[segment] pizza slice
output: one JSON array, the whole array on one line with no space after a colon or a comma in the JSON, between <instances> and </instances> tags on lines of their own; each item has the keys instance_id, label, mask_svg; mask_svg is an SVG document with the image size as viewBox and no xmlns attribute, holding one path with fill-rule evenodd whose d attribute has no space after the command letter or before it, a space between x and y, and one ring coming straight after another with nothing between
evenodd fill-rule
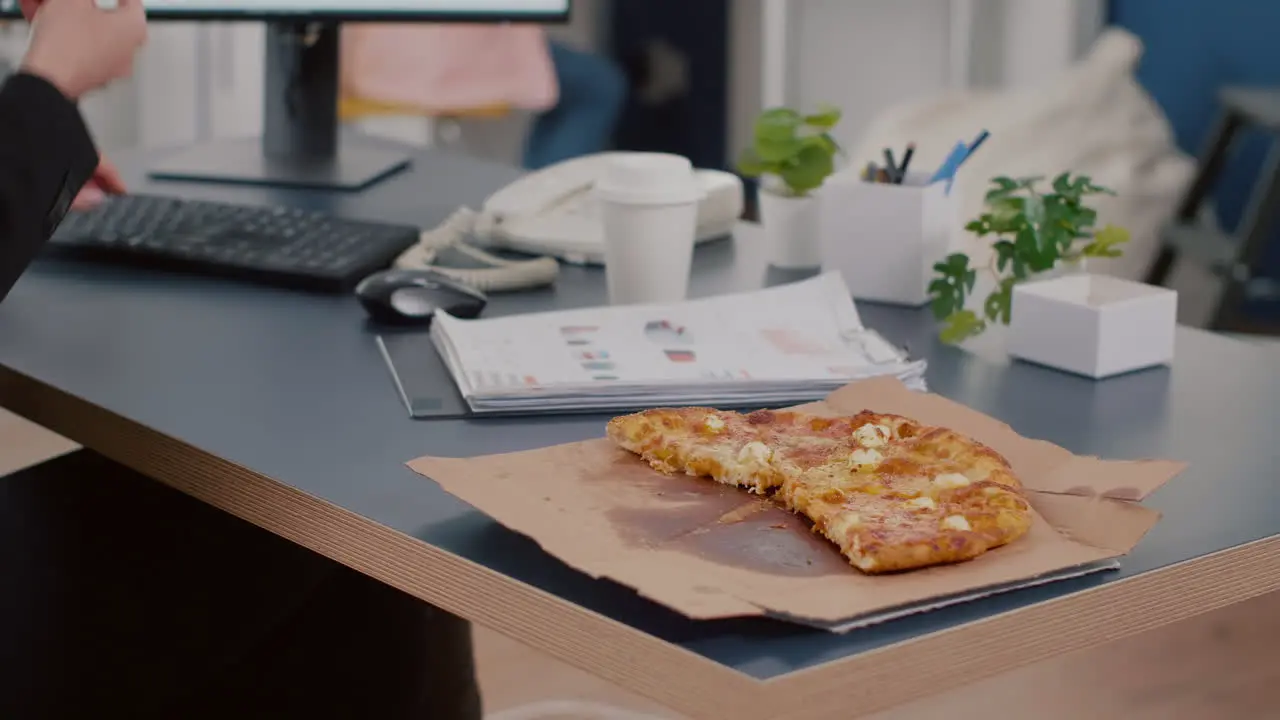
<instances>
[{"instance_id":1,"label":"pizza slice","mask_svg":"<svg viewBox=\"0 0 1280 720\"><path fill-rule=\"evenodd\" d=\"M814 530L832 541L854 566L867 573L893 572L968 560L1023 536L1031 526L1031 510L1007 461L995 451L953 431L924 425L903 416L866 412L847 417L822 417L794 411L760 411L746 414L703 408L661 408L616 418L608 424L608 437L662 472L706 477L763 494L772 493L775 501L813 521Z\"/></svg>"},{"instance_id":2,"label":"pizza slice","mask_svg":"<svg viewBox=\"0 0 1280 720\"><path fill-rule=\"evenodd\" d=\"M667 474L678 473L711 478L717 482L763 493L780 485L783 479L771 463L773 452L761 439L760 428L741 413L704 408L658 408L615 418L608 423L607 434L618 446L640 456L656 470Z\"/></svg>"},{"instance_id":3,"label":"pizza slice","mask_svg":"<svg viewBox=\"0 0 1280 720\"><path fill-rule=\"evenodd\" d=\"M1020 538L1031 528L1031 509L1021 493L1021 486L1003 458L992 450L953 431L940 428L918 428L918 434L887 444L873 454L855 452L847 462L823 465L786 480L777 499L814 522L814 530L831 540L854 566L867 573L886 573L968 560Z\"/></svg>"}]
</instances>

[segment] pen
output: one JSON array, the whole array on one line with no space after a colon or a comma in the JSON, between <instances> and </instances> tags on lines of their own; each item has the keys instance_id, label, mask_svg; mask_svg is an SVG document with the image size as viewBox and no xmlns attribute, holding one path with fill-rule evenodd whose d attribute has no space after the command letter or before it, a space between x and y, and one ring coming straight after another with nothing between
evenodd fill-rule
<instances>
[{"instance_id":1,"label":"pen","mask_svg":"<svg viewBox=\"0 0 1280 720\"><path fill-rule=\"evenodd\" d=\"M889 178L889 182L893 183L897 183L896 173L897 165L892 150L888 148L884 148L883 152L886 163L885 168Z\"/></svg>"},{"instance_id":2,"label":"pen","mask_svg":"<svg viewBox=\"0 0 1280 720\"><path fill-rule=\"evenodd\" d=\"M986 141L990 134L989 131L984 129L974 140L969 146L963 157L960 160L957 166L961 165Z\"/></svg>"},{"instance_id":3,"label":"pen","mask_svg":"<svg viewBox=\"0 0 1280 720\"><path fill-rule=\"evenodd\" d=\"M901 184L905 179L907 171L915 150L915 143L908 143L903 158L902 163L898 171L898 183Z\"/></svg>"}]
</instances>

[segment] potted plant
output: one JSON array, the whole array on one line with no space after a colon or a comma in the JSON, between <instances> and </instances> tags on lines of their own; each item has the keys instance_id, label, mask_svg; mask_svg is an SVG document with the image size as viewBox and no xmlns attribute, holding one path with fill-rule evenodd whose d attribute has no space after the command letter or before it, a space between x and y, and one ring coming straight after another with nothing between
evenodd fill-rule
<instances>
[{"instance_id":1,"label":"potted plant","mask_svg":"<svg viewBox=\"0 0 1280 720\"><path fill-rule=\"evenodd\" d=\"M769 242L771 265L783 268L817 267L821 264L817 201L813 194L835 170L835 157L841 150L830 134L841 118L841 110L823 105L813 114L805 114L790 108L773 108L764 111L754 122L752 145L744 150L738 162L738 169L745 176L759 179L759 218Z\"/></svg>"},{"instance_id":2,"label":"potted plant","mask_svg":"<svg viewBox=\"0 0 1280 720\"><path fill-rule=\"evenodd\" d=\"M1082 269L1086 257L1119 257L1129 237L1128 230L1110 225L1094 231L1097 212L1086 204L1087 197L1114 192L1094 184L1088 176L1064 173L1053 179L1051 192L1041 193L1035 187L1042 178L995 177L985 197L985 212L964 227L979 237L994 237L992 258L985 270L993 276L995 287L982 304L981 315L965 306L973 290L979 268L972 267L968 255L956 252L933 266L936 276L928 286L932 311L941 324L940 338L946 343L959 343L984 331L990 322L1010 324L1014 286L1030 279L1050 277L1065 270Z\"/></svg>"}]
</instances>

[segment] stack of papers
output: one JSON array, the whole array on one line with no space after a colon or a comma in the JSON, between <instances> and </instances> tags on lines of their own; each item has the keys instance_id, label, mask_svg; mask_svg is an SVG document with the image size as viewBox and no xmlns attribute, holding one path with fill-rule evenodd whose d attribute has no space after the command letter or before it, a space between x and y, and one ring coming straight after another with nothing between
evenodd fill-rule
<instances>
[{"instance_id":1,"label":"stack of papers","mask_svg":"<svg viewBox=\"0 0 1280 720\"><path fill-rule=\"evenodd\" d=\"M473 412L620 411L645 407L702 405L729 408L763 407L816 400L854 380L893 375L913 389L924 390L924 360L912 360L877 333L864 327L840 274L829 273L808 280L764 290L670 304L594 308L465 321L438 312L431 329L431 338Z\"/></svg>"}]
</instances>

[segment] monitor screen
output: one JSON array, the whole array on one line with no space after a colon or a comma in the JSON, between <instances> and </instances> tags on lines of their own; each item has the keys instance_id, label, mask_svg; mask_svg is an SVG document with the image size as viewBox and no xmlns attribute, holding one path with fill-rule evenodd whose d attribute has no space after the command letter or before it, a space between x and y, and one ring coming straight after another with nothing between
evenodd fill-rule
<instances>
[{"instance_id":1,"label":"monitor screen","mask_svg":"<svg viewBox=\"0 0 1280 720\"><path fill-rule=\"evenodd\" d=\"M149 16L154 19L310 19L376 20L469 21L481 22L522 21L554 22L567 19L571 0L144 0ZM18 0L0 0L0 17L20 16Z\"/></svg>"}]
</instances>

